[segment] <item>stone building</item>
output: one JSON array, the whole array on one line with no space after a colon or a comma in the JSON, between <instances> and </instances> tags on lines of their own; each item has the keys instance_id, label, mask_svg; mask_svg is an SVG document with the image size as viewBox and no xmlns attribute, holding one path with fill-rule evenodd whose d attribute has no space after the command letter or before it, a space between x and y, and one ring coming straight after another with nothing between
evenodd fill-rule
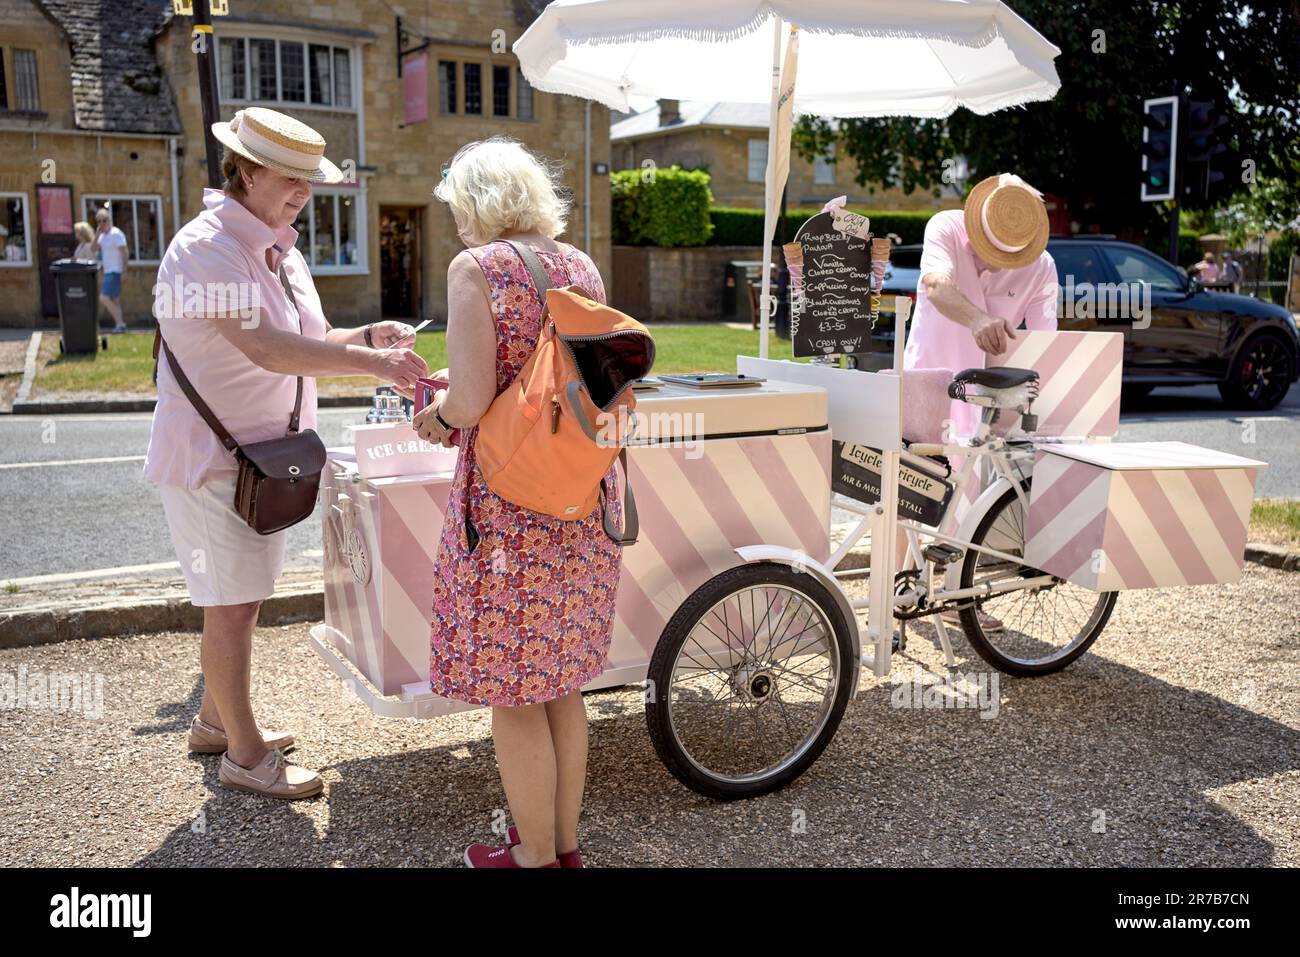
<instances>
[{"instance_id":1,"label":"stone building","mask_svg":"<svg viewBox=\"0 0 1300 957\"><path fill-rule=\"evenodd\" d=\"M661 100L647 110L615 119L610 132L612 167L619 170L639 167L648 160L660 166L679 165L685 168L707 168L711 175L710 186L716 205L762 209L768 143L769 105L700 101ZM786 203L796 207L814 206L840 195L847 195L849 204L889 210L925 210L960 206L960 195L949 187L942 190L940 199L920 190L907 195L898 187L871 192L854 181L857 171L854 162L838 163L829 158L810 161L792 152Z\"/></svg>"},{"instance_id":2,"label":"stone building","mask_svg":"<svg viewBox=\"0 0 1300 957\"><path fill-rule=\"evenodd\" d=\"M387 317L444 319L447 264L461 247L449 211L431 195L442 168L462 143L498 134L516 138L560 165L574 207L563 239L588 249L605 274L609 270L608 110L580 99L540 93L527 85L509 48L544 5L544 0L432 0L428 3L351 0L347 3L229 0L230 13L214 19L222 119L245 105L263 105L294 115L323 133L329 157L354 176L351 182L317 189L298 222L300 240L331 322L341 326ZM128 324L151 325L152 290L159 258L176 229L200 210L207 177L197 70L189 17L173 16L171 0L0 0L0 324L23 328L57 321L47 263L71 252L70 220L91 220L95 209L106 204L128 237L130 261L122 295ZM403 30L399 77L398 18Z\"/></svg>"}]
</instances>

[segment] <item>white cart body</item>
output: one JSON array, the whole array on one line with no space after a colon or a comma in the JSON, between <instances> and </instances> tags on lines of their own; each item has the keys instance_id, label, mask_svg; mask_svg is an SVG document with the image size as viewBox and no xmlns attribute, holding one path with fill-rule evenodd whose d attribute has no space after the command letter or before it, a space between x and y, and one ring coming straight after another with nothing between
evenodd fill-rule
<instances>
[{"instance_id":1,"label":"white cart body","mask_svg":"<svg viewBox=\"0 0 1300 957\"><path fill-rule=\"evenodd\" d=\"M604 673L584 690L643 681L656 643L679 604L714 575L748 561L772 560L794 565L816 576L840 598L847 621L854 615L825 563L829 556L830 448L825 389L788 382L770 382L753 388L703 390L671 385L638 397L638 424L628 455L641 524L639 542L624 549L614 635ZM390 716L435 716L476 707L433 695L428 685L430 620L435 560L455 459L443 471L363 479L352 449L332 449L323 481L325 622L312 630L313 646L374 712Z\"/></svg>"}]
</instances>

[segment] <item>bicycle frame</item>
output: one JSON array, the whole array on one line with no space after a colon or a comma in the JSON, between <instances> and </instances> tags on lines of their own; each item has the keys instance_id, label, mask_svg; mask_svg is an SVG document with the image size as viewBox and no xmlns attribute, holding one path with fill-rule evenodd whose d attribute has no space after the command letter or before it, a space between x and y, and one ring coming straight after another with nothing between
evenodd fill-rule
<instances>
[{"instance_id":1,"label":"bicycle frame","mask_svg":"<svg viewBox=\"0 0 1300 957\"><path fill-rule=\"evenodd\" d=\"M1042 587L1056 582L1054 576L1044 574L1030 578L1016 576L963 589L956 587L961 567L957 560L944 566L945 581L937 588L934 579L935 565L923 556L921 536L1018 564L1024 559L970 540L981 519L1008 488L1014 489L1027 515L1029 504L1025 487L1030 479L1034 450L992 432L998 408L985 405L977 432L964 443L949 445L915 445L900 452L900 460L910 466L933 473L937 464L918 453L962 456L963 462L953 477L953 492L937 526L928 526L909 519L897 519L896 524L906 535L906 552L899 574L916 573L915 586L894 593L895 617L901 617L899 611L933 609L910 617L932 616L948 665L956 663L941 613L971 599ZM835 506L864 517L825 564L837 579L858 575L860 570L841 570L837 567L849 552L870 530L872 519L878 516L879 506L840 501ZM985 488L962 519L954 534L940 531L955 522L959 506L971 481L977 481L980 463L987 463L992 473ZM888 673L888 656L878 651L875 660L886 665L875 669L877 674ZM870 597L848 600L854 610L870 607Z\"/></svg>"}]
</instances>

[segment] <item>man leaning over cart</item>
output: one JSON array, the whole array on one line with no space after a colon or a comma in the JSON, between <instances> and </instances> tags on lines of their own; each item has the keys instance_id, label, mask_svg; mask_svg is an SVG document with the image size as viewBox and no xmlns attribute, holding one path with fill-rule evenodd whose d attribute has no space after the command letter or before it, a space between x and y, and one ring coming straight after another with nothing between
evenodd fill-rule
<instances>
[{"instance_id":1,"label":"man leaning over cart","mask_svg":"<svg viewBox=\"0 0 1300 957\"><path fill-rule=\"evenodd\" d=\"M943 210L929 219L925 231L914 317L909 325L903 369L946 369L954 372L985 365L985 356L997 356L1008 351L1017 329L1050 330L1057 329L1058 283L1054 261L1046 249L1049 227L1042 194L1013 173L1005 173L984 179L969 191L963 210ZM945 429L946 441L975 432L980 409L955 400L951 405L951 429ZM995 618L987 623L996 628Z\"/></svg>"}]
</instances>

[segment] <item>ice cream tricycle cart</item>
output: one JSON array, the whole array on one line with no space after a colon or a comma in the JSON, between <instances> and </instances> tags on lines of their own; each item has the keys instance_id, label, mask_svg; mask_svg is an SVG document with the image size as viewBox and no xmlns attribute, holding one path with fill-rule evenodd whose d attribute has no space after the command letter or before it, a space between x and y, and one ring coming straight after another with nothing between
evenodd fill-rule
<instances>
[{"instance_id":1,"label":"ice cream tricycle cart","mask_svg":"<svg viewBox=\"0 0 1300 957\"><path fill-rule=\"evenodd\" d=\"M949 378L948 390L983 410L976 433L947 443L908 441L903 396L928 378L740 356L740 375L667 383L640 396L628 460L642 521L639 541L624 548L614 636L604 673L583 690L644 683L648 727L657 752L675 777L702 794L721 799L755 796L783 787L809 767L833 736L865 666L883 677L910 620L932 621L950 666L957 663L942 612L956 610L970 646L996 668L1019 677L1049 674L1077 659L1100 636L1121 589L1235 581L1240 572L1256 471L1263 463L1179 443L1114 443L1104 434L1117 422L1120 342L1113 333L1031 333L1018 340L1024 365L965 370ZM390 717L435 717L474 707L432 695L428 681L433 560L457 453L424 444L406 424L357 426L355 447L331 450L322 489L324 514L325 621L311 631L312 645L372 710ZM837 506L861 514L861 522L832 555L828 536L834 475L880 477ZM851 598L842 586L844 557L865 537L872 543L868 598ZM1037 367L1096 350L1103 381L1082 391L1067 362L1046 379ZM1049 435L1101 409L1093 434ZM1035 430L995 428L1001 415L1018 415ZM895 569L895 539L906 536L906 559Z\"/></svg>"},{"instance_id":2,"label":"ice cream tricycle cart","mask_svg":"<svg viewBox=\"0 0 1300 957\"><path fill-rule=\"evenodd\" d=\"M628 465L642 519L640 539L624 548L615 630L605 669L584 691L644 682L648 730L663 764L685 785L717 800L750 797L777 790L805 772L831 740L866 667L884 677L911 620L931 620L950 665L957 660L942 612L956 612L971 647L995 667L1014 675L1043 675L1067 666L1097 640L1122 589L1231 581L1240 573L1257 462L1174 443L1116 444L1122 341L1109 333L1033 333L987 368L899 374L767 358L770 254L766 258L759 356L738 356L736 371L694 378L661 375L658 388L638 394L638 423L628 442ZM792 103L795 31L785 32L791 16L824 51L805 51L799 98L805 111L833 115L946 115L961 104L982 113L1055 93L1054 47L1002 4L923 1L870 13L839 0L677 0L648 6L636 0L555 0L514 47L527 78L540 89L589 96L622 110L629 93L688 98L694 79L715 98L754 102L749 56L770 57L770 103L768 219L774 221L781 108ZM433 563L456 454L422 444L406 424L357 427L354 447L331 450L323 482L325 621L310 632L314 648L374 712L391 717L435 717L474 707L432 695L428 682ZM910 414L950 402L980 410L979 423L968 435L944 435ZM868 597L851 598L844 587L846 555L870 537ZM861 521L832 554L829 538L833 488ZM900 370L908 299L896 301L895 370ZM759 28L771 20L770 47Z\"/></svg>"}]
</instances>

